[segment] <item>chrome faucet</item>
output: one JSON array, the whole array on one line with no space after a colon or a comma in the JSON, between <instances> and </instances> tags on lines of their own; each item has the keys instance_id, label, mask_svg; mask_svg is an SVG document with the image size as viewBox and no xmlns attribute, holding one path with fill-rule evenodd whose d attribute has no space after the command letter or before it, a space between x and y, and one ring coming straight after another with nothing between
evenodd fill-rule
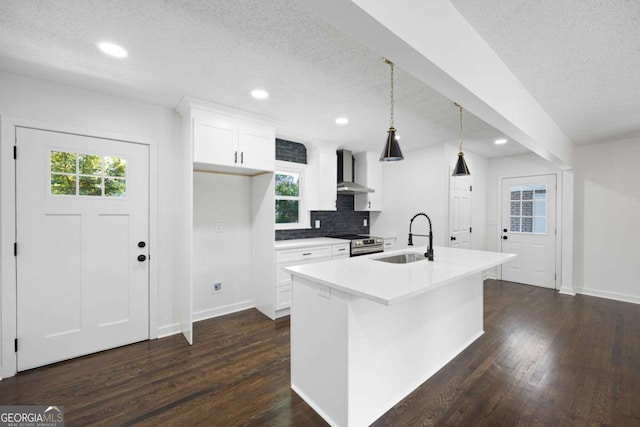
<instances>
[{"instance_id":1,"label":"chrome faucet","mask_svg":"<svg viewBox=\"0 0 640 427\"><path fill-rule=\"evenodd\" d=\"M415 215L411 218L410 223L408 241L408 246L413 246L413 236L428 237L428 244L426 253L424 254L426 258L430 261L434 261L433 240L432 225L431 220L426 213L420 212ZM429 223L429 235L413 234L412 231L412 223L418 216L422 216L426 217Z\"/></svg>"}]
</instances>

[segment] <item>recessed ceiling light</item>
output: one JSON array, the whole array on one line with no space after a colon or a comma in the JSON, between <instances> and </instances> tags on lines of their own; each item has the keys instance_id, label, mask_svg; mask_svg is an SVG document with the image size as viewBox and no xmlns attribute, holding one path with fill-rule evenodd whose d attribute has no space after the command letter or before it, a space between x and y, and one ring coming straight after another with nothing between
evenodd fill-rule
<instances>
[{"instance_id":1,"label":"recessed ceiling light","mask_svg":"<svg viewBox=\"0 0 640 427\"><path fill-rule=\"evenodd\" d=\"M110 56L118 58L124 58L128 56L128 54L126 50L120 46L112 43L106 42L102 42L98 44L99 49L104 53Z\"/></svg>"},{"instance_id":2,"label":"recessed ceiling light","mask_svg":"<svg viewBox=\"0 0 640 427\"><path fill-rule=\"evenodd\" d=\"M251 91L251 96L255 98L256 99L267 99L269 96L268 92L264 90L260 89L256 89Z\"/></svg>"},{"instance_id":3,"label":"recessed ceiling light","mask_svg":"<svg viewBox=\"0 0 640 427\"><path fill-rule=\"evenodd\" d=\"M335 123L339 125L344 125L348 124L349 121L348 118L344 117L338 117L340 118L336 118Z\"/></svg>"},{"instance_id":4,"label":"recessed ceiling light","mask_svg":"<svg viewBox=\"0 0 640 427\"><path fill-rule=\"evenodd\" d=\"M502 145L507 143L507 139L498 139L494 141L494 144L498 145Z\"/></svg>"}]
</instances>

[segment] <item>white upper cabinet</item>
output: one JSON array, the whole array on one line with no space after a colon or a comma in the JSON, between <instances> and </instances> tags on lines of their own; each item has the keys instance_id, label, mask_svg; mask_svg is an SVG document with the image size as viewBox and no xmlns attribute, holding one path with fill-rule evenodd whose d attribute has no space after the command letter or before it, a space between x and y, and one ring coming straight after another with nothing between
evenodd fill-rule
<instances>
[{"instance_id":1,"label":"white upper cabinet","mask_svg":"<svg viewBox=\"0 0 640 427\"><path fill-rule=\"evenodd\" d=\"M243 123L239 128L238 142L239 162L241 167L246 167L264 171L275 171L275 129L271 127L254 123Z\"/></svg>"},{"instance_id":2,"label":"white upper cabinet","mask_svg":"<svg viewBox=\"0 0 640 427\"><path fill-rule=\"evenodd\" d=\"M235 166L237 162L238 140L238 126L232 118L216 117L209 117L195 116L193 123L193 159L194 163L214 164L228 166Z\"/></svg>"},{"instance_id":3,"label":"white upper cabinet","mask_svg":"<svg viewBox=\"0 0 640 427\"><path fill-rule=\"evenodd\" d=\"M239 174L252 175L262 172L275 170L275 128L252 115L234 110L226 111L224 107L185 97L178 107L178 111L183 115L189 114L192 120L193 163L194 169L226 172Z\"/></svg>"},{"instance_id":4,"label":"white upper cabinet","mask_svg":"<svg viewBox=\"0 0 640 427\"><path fill-rule=\"evenodd\" d=\"M356 211L381 211L383 201L382 178L382 166L379 160L379 154L372 152L362 152L354 154L355 164L355 182L375 190L373 193L364 193L356 194L354 198L354 207Z\"/></svg>"},{"instance_id":5,"label":"white upper cabinet","mask_svg":"<svg viewBox=\"0 0 640 427\"><path fill-rule=\"evenodd\" d=\"M337 167L336 146L324 145L317 143L312 143L307 145L307 186L308 210L312 210L335 211L337 207Z\"/></svg>"}]
</instances>

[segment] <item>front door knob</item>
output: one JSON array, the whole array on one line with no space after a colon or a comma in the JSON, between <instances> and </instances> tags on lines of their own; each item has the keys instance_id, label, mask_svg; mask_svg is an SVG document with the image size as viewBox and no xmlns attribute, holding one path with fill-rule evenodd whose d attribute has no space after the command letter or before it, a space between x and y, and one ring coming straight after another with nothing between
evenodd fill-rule
<instances>
[{"instance_id":1,"label":"front door knob","mask_svg":"<svg viewBox=\"0 0 640 427\"><path fill-rule=\"evenodd\" d=\"M450 239L452 241L456 241L456 237L455 236L451 236Z\"/></svg>"},{"instance_id":2,"label":"front door knob","mask_svg":"<svg viewBox=\"0 0 640 427\"><path fill-rule=\"evenodd\" d=\"M503 240L507 240L508 238L508 236L503 236L502 238Z\"/></svg>"},{"instance_id":3,"label":"front door knob","mask_svg":"<svg viewBox=\"0 0 640 427\"><path fill-rule=\"evenodd\" d=\"M147 244L143 241L139 241L141 242L138 242L137 246L140 248L144 248L146 245Z\"/></svg>"},{"instance_id":4,"label":"front door knob","mask_svg":"<svg viewBox=\"0 0 640 427\"><path fill-rule=\"evenodd\" d=\"M139 262L143 262L148 258L144 255L139 255L137 258L137 259Z\"/></svg>"}]
</instances>

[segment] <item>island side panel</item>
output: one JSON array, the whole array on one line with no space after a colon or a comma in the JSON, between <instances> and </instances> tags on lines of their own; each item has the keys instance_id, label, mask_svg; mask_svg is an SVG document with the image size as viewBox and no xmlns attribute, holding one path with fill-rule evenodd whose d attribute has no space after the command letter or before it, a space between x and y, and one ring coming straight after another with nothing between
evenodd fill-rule
<instances>
[{"instance_id":1,"label":"island side panel","mask_svg":"<svg viewBox=\"0 0 640 427\"><path fill-rule=\"evenodd\" d=\"M445 285L437 289L398 303L387 306L355 296L349 299L349 359L348 363L349 379L349 426L365 426L372 423L434 374L483 334L483 284L481 274L476 274Z\"/></svg>"},{"instance_id":2,"label":"island side panel","mask_svg":"<svg viewBox=\"0 0 640 427\"><path fill-rule=\"evenodd\" d=\"M341 292L292 274L292 305L290 334L291 338L291 388L330 424L336 426L346 426L348 410L347 381L348 377L347 352L347 296Z\"/></svg>"}]
</instances>

